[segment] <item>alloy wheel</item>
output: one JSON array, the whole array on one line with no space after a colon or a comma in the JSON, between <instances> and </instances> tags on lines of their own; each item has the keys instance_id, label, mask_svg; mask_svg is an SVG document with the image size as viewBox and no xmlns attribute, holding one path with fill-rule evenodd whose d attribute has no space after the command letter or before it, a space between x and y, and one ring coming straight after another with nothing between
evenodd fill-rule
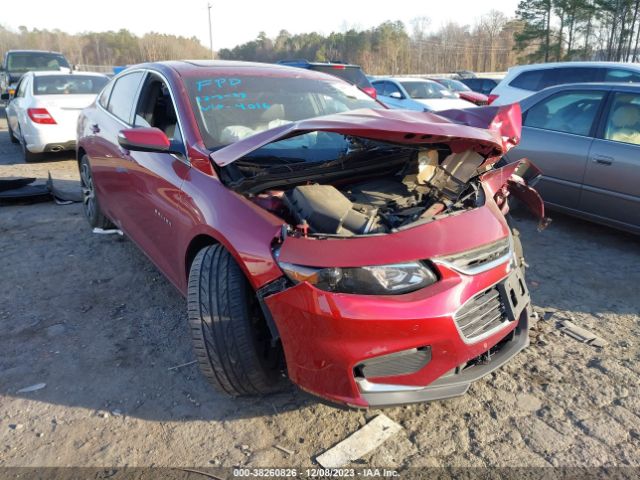
<instances>
[{"instance_id":1,"label":"alloy wheel","mask_svg":"<svg viewBox=\"0 0 640 480\"><path fill-rule=\"evenodd\" d=\"M95 192L90 167L87 162L83 162L81 168L80 177L81 175L81 185L83 197L83 208L88 219L94 218L96 211L96 205Z\"/></svg>"}]
</instances>

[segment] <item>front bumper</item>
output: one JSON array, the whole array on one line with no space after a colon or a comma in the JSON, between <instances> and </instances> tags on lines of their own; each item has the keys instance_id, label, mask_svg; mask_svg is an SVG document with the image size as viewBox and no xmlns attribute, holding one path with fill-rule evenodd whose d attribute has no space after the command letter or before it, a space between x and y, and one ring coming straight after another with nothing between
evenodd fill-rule
<instances>
[{"instance_id":1,"label":"front bumper","mask_svg":"<svg viewBox=\"0 0 640 480\"><path fill-rule=\"evenodd\" d=\"M407 389L390 386L382 390L363 392L361 397L372 407L379 407L432 401L450 398L464 394L472 383L489 374L506 363L518 353L529 345L528 329L529 325L529 312L524 310L515 329L478 359L476 363L461 365L436 380L424 388Z\"/></svg>"},{"instance_id":2,"label":"front bumper","mask_svg":"<svg viewBox=\"0 0 640 480\"><path fill-rule=\"evenodd\" d=\"M304 283L264 298L279 331L285 353L289 378L304 390L334 402L356 407L385 406L442 399L464 394L471 383L501 366L527 345L530 308L530 299L525 287L521 296L517 315L506 319L502 324L478 337L466 338L454 318L463 306L483 292L507 283L519 270L511 261L490 270L472 275L463 275L439 264L440 281L419 291L397 296L370 296L339 294L322 291ZM408 350L429 348L429 361L414 372L362 378L359 368L365 361Z\"/></svg>"}]
</instances>

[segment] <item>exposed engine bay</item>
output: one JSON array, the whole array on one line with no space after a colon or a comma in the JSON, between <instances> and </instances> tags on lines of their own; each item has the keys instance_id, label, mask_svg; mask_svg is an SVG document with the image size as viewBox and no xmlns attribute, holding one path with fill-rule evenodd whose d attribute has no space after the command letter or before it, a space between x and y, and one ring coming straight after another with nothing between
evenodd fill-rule
<instances>
[{"instance_id":1,"label":"exposed engine bay","mask_svg":"<svg viewBox=\"0 0 640 480\"><path fill-rule=\"evenodd\" d=\"M431 221L444 215L477 207L485 201L478 181L471 179L479 173L479 168L485 161L484 156L472 151L453 153L447 148L429 148L425 149L414 149L405 161L392 167L397 171L371 172L370 176L361 175L358 182L343 177L329 183L310 183L294 186L288 189L268 190L260 193L252 198L256 203L287 220L293 231L303 235L346 236L390 233L409 225Z\"/></svg>"}]
</instances>

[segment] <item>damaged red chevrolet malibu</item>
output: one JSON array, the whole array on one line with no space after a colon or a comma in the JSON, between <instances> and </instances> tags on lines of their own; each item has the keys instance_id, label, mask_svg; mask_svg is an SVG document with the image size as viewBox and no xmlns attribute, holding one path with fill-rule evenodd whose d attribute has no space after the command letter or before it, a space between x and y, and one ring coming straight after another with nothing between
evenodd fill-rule
<instances>
[{"instance_id":1,"label":"damaged red chevrolet malibu","mask_svg":"<svg viewBox=\"0 0 640 480\"><path fill-rule=\"evenodd\" d=\"M540 172L526 160L496 170L493 165L520 138L519 106L485 107L435 114L387 109L350 84L320 73L275 65L222 62L165 62L131 67L110 82L94 104L83 112L78 123L78 159L88 220L93 227L116 226L135 242L187 299L195 356L206 378L220 391L230 395L262 394L284 388L290 380L304 390L328 400L355 407L382 406L446 398L463 394L471 383L504 364L527 345L531 305L524 279L522 249L505 218L509 194L521 197L543 220L545 207L529 184Z\"/></svg>"}]
</instances>

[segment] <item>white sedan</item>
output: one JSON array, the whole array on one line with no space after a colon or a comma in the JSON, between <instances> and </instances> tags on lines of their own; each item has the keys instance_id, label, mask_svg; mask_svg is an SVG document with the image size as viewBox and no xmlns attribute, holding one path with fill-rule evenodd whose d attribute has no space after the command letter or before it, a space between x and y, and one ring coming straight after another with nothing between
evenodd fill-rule
<instances>
[{"instance_id":1,"label":"white sedan","mask_svg":"<svg viewBox=\"0 0 640 480\"><path fill-rule=\"evenodd\" d=\"M77 121L80 111L90 105L109 80L105 75L93 73L29 72L22 77L17 85L15 94L6 107L7 120L10 138L15 143L21 143L25 162L37 160L42 153L75 149Z\"/></svg>"},{"instance_id":2,"label":"white sedan","mask_svg":"<svg viewBox=\"0 0 640 480\"><path fill-rule=\"evenodd\" d=\"M378 100L391 108L433 112L451 109L463 109L476 107L476 105L461 98L455 93L450 91L445 87L434 81L417 78L399 77L390 77L374 80L372 84L376 90Z\"/></svg>"}]
</instances>

